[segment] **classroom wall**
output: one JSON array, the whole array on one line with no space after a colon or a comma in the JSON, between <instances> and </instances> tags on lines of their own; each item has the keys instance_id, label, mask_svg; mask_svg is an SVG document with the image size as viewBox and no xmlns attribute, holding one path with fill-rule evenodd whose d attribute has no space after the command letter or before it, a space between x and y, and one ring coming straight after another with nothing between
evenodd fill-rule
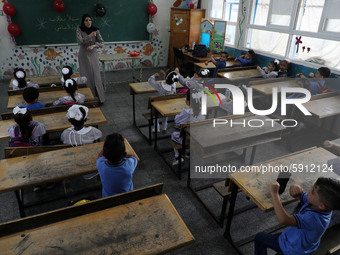
<instances>
[{"instance_id":1,"label":"classroom wall","mask_svg":"<svg viewBox=\"0 0 340 255\"><path fill-rule=\"evenodd\" d=\"M7 27L9 23L7 15L3 13L3 3L1 0L0 5L0 71L0 79L7 79L12 78L12 72L15 67L21 67L25 69L28 76L36 76L60 74L63 65L71 65L76 71L78 68L78 51L79 47L76 45L63 45L35 47L27 46L16 46L15 42L8 32ZM141 64L145 67L151 67L166 66L169 43L170 15L170 9L174 1L154 0L154 4L159 8L152 22L156 25L158 32L152 34L150 42L126 43L106 43L104 47L98 51L101 54L106 54L128 52L133 50L142 51L143 60ZM117 60L106 65L107 70L112 70L129 68L130 63L124 61L118 62Z\"/></svg>"}]
</instances>

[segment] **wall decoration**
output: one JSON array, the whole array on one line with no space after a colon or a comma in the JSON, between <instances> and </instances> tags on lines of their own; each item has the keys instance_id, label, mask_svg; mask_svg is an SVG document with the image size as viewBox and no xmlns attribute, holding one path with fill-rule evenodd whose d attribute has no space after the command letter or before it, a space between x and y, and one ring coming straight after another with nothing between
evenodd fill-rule
<instances>
[{"instance_id":1,"label":"wall decoration","mask_svg":"<svg viewBox=\"0 0 340 255\"><path fill-rule=\"evenodd\" d=\"M54 61L56 58L57 57L61 57L62 59L62 52L57 52L52 48L48 48L44 53L44 55L48 56L46 58L46 60L50 60Z\"/></svg>"},{"instance_id":2,"label":"wall decoration","mask_svg":"<svg viewBox=\"0 0 340 255\"><path fill-rule=\"evenodd\" d=\"M13 36L18 36L21 32L20 28L17 24L13 23L12 23L8 25L7 29L9 33Z\"/></svg>"},{"instance_id":3,"label":"wall decoration","mask_svg":"<svg viewBox=\"0 0 340 255\"><path fill-rule=\"evenodd\" d=\"M198 0L182 0L180 4L178 6L180 8L197 8L198 6ZM178 3L178 1L175 2L177 6Z\"/></svg>"},{"instance_id":4,"label":"wall decoration","mask_svg":"<svg viewBox=\"0 0 340 255\"><path fill-rule=\"evenodd\" d=\"M245 20L246 16L246 11L245 0L242 0L241 2L240 9L241 7L240 11L241 9L241 14L238 20L239 37L237 44L237 48L240 48L241 37L242 38L245 26L243 24Z\"/></svg>"},{"instance_id":5,"label":"wall decoration","mask_svg":"<svg viewBox=\"0 0 340 255\"><path fill-rule=\"evenodd\" d=\"M300 52L299 51L299 44L302 44L303 43L301 39L303 37L299 36L301 37L296 37L296 41L295 45L297 46L296 49L296 53Z\"/></svg>"},{"instance_id":6,"label":"wall decoration","mask_svg":"<svg viewBox=\"0 0 340 255\"><path fill-rule=\"evenodd\" d=\"M214 30L213 21L212 19L201 19L200 37L199 44L205 44L208 49L212 50L213 28Z\"/></svg>"},{"instance_id":7,"label":"wall decoration","mask_svg":"<svg viewBox=\"0 0 340 255\"><path fill-rule=\"evenodd\" d=\"M212 49L213 53L218 53L224 51L225 37L227 22L225 21L216 21L215 19L214 24L214 29L213 38Z\"/></svg>"}]
</instances>

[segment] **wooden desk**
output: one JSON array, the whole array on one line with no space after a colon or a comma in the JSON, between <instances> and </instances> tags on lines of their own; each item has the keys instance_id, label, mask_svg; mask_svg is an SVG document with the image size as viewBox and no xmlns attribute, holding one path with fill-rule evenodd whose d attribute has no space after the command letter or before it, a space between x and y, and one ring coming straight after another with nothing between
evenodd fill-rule
<instances>
[{"instance_id":1,"label":"wooden desk","mask_svg":"<svg viewBox=\"0 0 340 255\"><path fill-rule=\"evenodd\" d=\"M194 57L191 52L186 52L188 53L183 53L184 57L187 59L188 59L189 62L194 62L192 63L199 62L204 62L211 59L211 53L207 54L207 57ZM215 57L219 57L219 55L212 55Z\"/></svg>"},{"instance_id":2,"label":"wooden desk","mask_svg":"<svg viewBox=\"0 0 340 255\"><path fill-rule=\"evenodd\" d=\"M119 61L131 60L132 78L133 82L137 81L141 82L142 80L142 64L141 66L142 57L140 56L132 57L128 54L126 53L122 53L120 54L99 54L99 60L102 64L103 65L103 69L102 74L103 72L103 78L104 82L103 82L105 90L106 90L106 85L109 84L116 83L120 83L123 81L113 82L108 82L106 79L106 65L105 67L106 62ZM134 72L136 70L134 70L136 65L135 62L138 61L139 61L140 65L140 75L139 79L136 79Z\"/></svg>"},{"instance_id":3,"label":"wooden desk","mask_svg":"<svg viewBox=\"0 0 340 255\"><path fill-rule=\"evenodd\" d=\"M195 239L186 226L168 197L164 194L158 194L150 187L146 194L140 195L142 189L118 195L91 201L81 205L72 206L0 225L1 232L0 247L3 255L12 254L118 254L124 255L133 254L163 254L175 250L193 243Z\"/></svg>"},{"instance_id":4,"label":"wooden desk","mask_svg":"<svg viewBox=\"0 0 340 255\"><path fill-rule=\"evenodd\" d=\"M138 83L129 83L130 89L130 94L132 95L133 111L133 123L136 127L135 110L135 95L138 94L154 93L158 91L152 87L148 82L140 82ZM178 82L176 84L176 88L177 90L185 88L185 87ZM163 81L165 80L160 80Z\"/></svg>"},{"instance_id":5,"label":"wooden desk","mask_svg":"<svg viewBox=\"0 0 340 255\"><path fill-rule=\"evenodd\" d=\"M60 97L67 96L68 94L65 90L62 90L58 91L52 91L39 93L39 97L38 101L42 103L46 106L52 105L54 101L58 100ZM9 96L9 99L7 109L11 109L17 106L25 103L25 102L22 95L12 95L14 96ZM91 101L95 100L95 98L92 93L90 88L80 88L79 87L78 92L85 95L86 99L86 101Z\"/></svg>"},{"instance_id":6,"label":"wooden desk","mask_svg":"<svg viewBox=\"0 0 340 255\"><path fill-rule=\"evenodd\" d=\"M282 166L285 166L292 169L293 164L301 164L304 171L307 171L306 165L308 165L308 172L300 173L292 172L292 176L290 178L285 191L280 197L282 203L287 204L296 200L289 195L289 189L292 184L298 184L307 192L312 187L314 182L320 177L328 177L340 179L340 176L329 171L325 172L318 171L318 167L319 165L321 170L326 166L328 160L336 157L337 156L324 149L315 147L294 153L281 157L261 163L255 165L258 170L260 165ZM238 189L239 188L249 197L254 201L259 208L265 212L272 210L273 206L270 193L269 192L269 184L277 179L278 173L268 172L264 174L260 173L244 173L238 172L230 175L232 183L232 193L230 199L230 203L226 229L224 236L236 246L232 239L230 231ZM311 172L311 164L315 164L315 172ZM244 241L240 241L240 243L245 243Z\"/></svg>"},{"instance_id":7,"label":"wooden desk","mask_svg":"<svg viewBox=\"0 0 340 255\"><path fill-rule=\"evenodd\" d=\"M286 87L292 87L296 86L296 79L289 79L291 80L277 81L270 83L266 83L257 85L253 85L250 87L254 89L254 90L259 92L265 95L272 95L272 89L274 88L278 88L278 92L281 92L281 88Z\"/></svg>"},{"instance_id":8,"label":"wooden desk","mask_svg":"<svg viewBox=\"0 0 340 255\"><path fill-rule=\"evenodd\" d=\"M62 131L71 126L71 125L66 116L66 112L57 112L55 113L47 114L35 116L34 115L33 120L43 123L46 127L46 132L51 132ZM85 122L85 126L95 126L108 123L100 108L91 108L88 115L87 122ZM9 139L8 130L9 126L15 125L14 119L0 121L0 140L4 140Z\"/></svg>"},{"instance_id":9,"label":"wooden desk","mask_svg":"<svg viewBox=\"0 0 340 255\"><path fill-rule=\"evenodd\" d=\"M198 62L193 64L199 68L215 69L217 67L211 62L209 62L207 66L204 62ZM240 65L240 62L236 61L237 62L233 61L226 61L226 67L230 67L236 65Z\"/></svg>"},{"instance_id":10,"label":"wooden desk","mask_svg":"<svg viewBox=\"0 0 340 255\"><path fill-rule=\"evenodd\" d=\"M340 96L332 96L334 97L329 97L315 100L307 102L308 103L303 104L304 106L307 110L321 119L332 116L339 115L340 113Z\"/></svg>"},{"instance_id":11,"label":"wooden desk","mask_svg":"<svg viewBox=\"0 0 340 255\"><path fill-rule=\"evenodd\" d=\"M37 84L41 87L50 87L51 85L52 84L61 85L61 79L62 75L61 74L59 75L43 76L35 77L27 77L32 83L36 83ZM74 74L74 77L80 77L80 74ZM9 85L10 90L12 88L11 83L13 79L12 79Z\"/></svg>"},{"instance_id":12,"label":"wooden desk","mask_svg":"<svg viewBox=\"0 0 340 255\"><path fill-rule=\"evenodd\" d=\"M39 87L39 93L46 92L57 91L64 90L64 87L60 85L59 85L55 87ZM8 90L8 94L9 96L16 95L21 95L23 94L23 90ZM78 89L82 88L86 88L88 86L85 84L77 84Z\"/></svg>"},{"instance_id":13,"label":"wooden desk","mask_svg":"<svg viewBox=\"0 0 340 255\"><path fill-rule=\"evenodd\" d=\"M218 73L218 77L224 78L228 79L232 81L243 79L252 78L262 77L258 69L245 69L247 70L241 69L243 70L236 70L224 72L220 72Z\"/></svg>"},{"instance_id":14,"label":"wooden desk","mask_svg":"<svg viewBox=\"0 0 340 255\"><path fill-rule=\"evenodd\" d=\"M230 122L231 120L240 123L244 121L247 123L256 119L263 121L264 125L256 128L247 126L245 127L239 124L233 125L231 128L230 124L217 125L213 128L213 119L207 120L202 122L192 123L190 127L187 131L190 135L192 148L198 152L202 158L207 158L216 155L246 148L262 144L281 139L281 133L285 128L274 121L273 128L271 122L265 120L270 118L263 116L249 116L245 117L241 116L229 116L224 118L218 118L228 120Z\"/></svg>"}]
</instances>

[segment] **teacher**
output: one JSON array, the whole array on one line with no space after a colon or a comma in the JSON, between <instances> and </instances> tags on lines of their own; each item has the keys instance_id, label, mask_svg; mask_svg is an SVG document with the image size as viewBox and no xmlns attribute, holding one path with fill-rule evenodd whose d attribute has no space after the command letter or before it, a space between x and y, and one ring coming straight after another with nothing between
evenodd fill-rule
<instances>
[{"instance_id":1,"label":"teacher","mask_svg":"<svg viewBox=\"0 0 340 255\"><path fill-rule=\"evenodd\" d=\"M80 75L87 77L87 84L95 95L98 96L100 103L104 103L105 99L104 88L102 83L100 71L99 66L99 59L98 55L97 48L101 48L104 44L104 42L98 28L93 26L92 25L92 17L88 14L84 14L80 25L77 29L77 42L80 46L78 58L80 70Z\"/></svg>"}]
</instances>

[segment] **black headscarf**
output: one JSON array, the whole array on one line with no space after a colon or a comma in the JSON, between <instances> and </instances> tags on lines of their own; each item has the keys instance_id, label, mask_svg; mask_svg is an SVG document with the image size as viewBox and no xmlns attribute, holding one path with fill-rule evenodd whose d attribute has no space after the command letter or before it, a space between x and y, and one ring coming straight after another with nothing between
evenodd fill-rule
<instances>
[{"instance_id":1,"label":"black headscarf","mask_svg":"<svg viewBox=\"0 0 340 255\"><path fill-rule=\"evenodd\" d=\"M91 26L90 28L86 27L84 23L86 18L88 17L91 18L92 21L92 17L88 14L84 14L82 17L81 23L79 27L81 30L82 31L87 33L88 34L89 34L94 31L97 31L98 29L97 27Z\"/></svg>"}]
</instances>

